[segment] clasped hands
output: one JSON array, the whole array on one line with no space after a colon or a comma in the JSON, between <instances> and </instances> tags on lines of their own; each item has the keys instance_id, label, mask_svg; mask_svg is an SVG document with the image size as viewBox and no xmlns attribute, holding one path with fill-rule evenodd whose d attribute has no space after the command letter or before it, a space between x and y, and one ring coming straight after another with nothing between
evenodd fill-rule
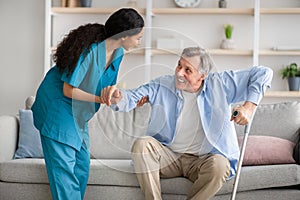
<instances>
[{"instance_id":1,"label":"clasped hands","mask_svg":"<svg viewBox=\"0 0 300 200\"><path fill-rule=\"evenodd\" d=\"M109 106L112 104L116 104L123 98L122 93L115 85L113 86L108 86L102 89L104 90L101 91L100 98L99 96L100 102L98 103L105 104L108 106ZM143 96L137 103L137 107L141 107L142 106L146 103L147 103L149 99L148 96Z\"/></svg>"},{"instance_id":2,"label":"clasped hands","mask_svg":"<svg viewBox=\"0 0 300 200\"><path fill-rule=\"evenodd\" d=\"M102 89L99 99L100 99L100 101L99 103L103 104L107 104L105 105L110 106L112 104L117 104L122 98L123 97L121 92L115 85L113 86L108 86Z\"/></svg>"}]
</instances>

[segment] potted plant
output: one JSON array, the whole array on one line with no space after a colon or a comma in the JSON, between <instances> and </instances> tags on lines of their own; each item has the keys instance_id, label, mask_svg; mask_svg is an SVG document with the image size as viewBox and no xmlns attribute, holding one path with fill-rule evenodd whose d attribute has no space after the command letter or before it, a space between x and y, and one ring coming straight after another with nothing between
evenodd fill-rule
<instances>
[{"instance_id":1,"label":"potted plant","mask_svg":"<svg viewBox=\"0 0 300 200\"><path fill-rule=\"evenodd\" d=\"M222 40L221 47L223 49L232 49L236 48L236 46L234 40L232 39L233 25L229 24L224 24L224 27L225 39Z\"/></svg>"},{"instance_id":2,"label":"potted plant","mask_svg":"<svg viewBox=\"0 0 300 200\"><path fill-rule=\"evenodd\" d=\"M292 91L299 91L300 83L300 70L297 65L296 63L292 63L286 66L282 69L281 68L280 73L283 79L288 79L289 90Z\"/></svg>"},{"instance_id":3,"label":"potted plant","mask_svg":"<svg viewBox=\"0 0 300 200\"><path fill-rule=\"evenodd\" d=\"M219 3L218 4L219 8L227 8L227 1L225 0L219 0Z\"/></svg>"},{"instance_id":4,"label":"potted plant","mask_svg":"<svg viewBox=\"0 0 300 200\"><path fill-rule=\"evenodd\" d=\"M93 0L80 0L81 7L91 7L92 1Z\"/></svg>"}]
</instances>

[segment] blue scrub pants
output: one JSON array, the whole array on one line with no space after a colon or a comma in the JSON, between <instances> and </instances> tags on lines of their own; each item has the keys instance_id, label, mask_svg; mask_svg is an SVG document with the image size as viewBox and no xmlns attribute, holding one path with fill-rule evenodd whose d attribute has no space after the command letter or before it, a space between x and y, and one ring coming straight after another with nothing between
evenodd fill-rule
<instances>
[{"instance_id":1,"label":"blue scrub pants","mask_svg":"<svg viewBox=\"0 0 300 200\"><path fill-rule=\"evenodd\" d=\"M83 199L87 184L88 180L90 164L90 152L83 143L80 151L78 151L72 147L68 145L58 142L50 138L41 135L41 139L48 176L49 181L53 200L78 200Z\"/></svg>"}]
</instances>

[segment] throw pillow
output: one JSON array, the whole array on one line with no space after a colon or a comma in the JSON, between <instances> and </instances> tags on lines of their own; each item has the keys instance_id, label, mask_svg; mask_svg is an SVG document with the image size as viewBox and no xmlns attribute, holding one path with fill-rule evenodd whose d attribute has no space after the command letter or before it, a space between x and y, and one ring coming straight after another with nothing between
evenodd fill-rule
<instances>
[{"instance_id":1,"label":"throw pillow","mask_svg":"<svg viewBox=\"0 0 300 200\"><path fill-rule=\"evenodd\" d=\"M31 110L27 110L21 109L19 110L20 120L20 125L18 143L18 147L16 152L14 156L14 159L27 158L41 158L43 157L43 153L41 144L39 131L36 129L33 123L33 115Z\"/></svg>"},{"instance_id":2,"label":"throw pillow","mask_svg":"<svg viewBox=\"0 0 300 200\"><path fill-rule=\"evenodd\" d=\"M300 135L297 143L295 146L293 156L297 164L300 164Z\"/></svg>"},{"instance_id":3,"label":"throw pillow","mask_svg":"<svg viewBox=\"0 0 300 200\"><path fill-rule=\"evenodd\" d=\"M35 100L35 97L34 96L31 96L27 97L27 98L25 102L25 108L28 110L30 110Z\"/></svg>"},{"instance_id":4,"label":"throw pillow","mask_svg":"<svg viewBox=\"0 0 300 200\"><path fill-rule=\"evenodd\" d=\"M295 144L288 140L276 137L255 135L250 135L248 138L244 156L243 161L243 166L250 165L259 165L282 164L288 164L295 163L293 156L293 151ZM244 137L239 136L238 139L239 145L241 146Z\"/></svg>"}]
</instances>

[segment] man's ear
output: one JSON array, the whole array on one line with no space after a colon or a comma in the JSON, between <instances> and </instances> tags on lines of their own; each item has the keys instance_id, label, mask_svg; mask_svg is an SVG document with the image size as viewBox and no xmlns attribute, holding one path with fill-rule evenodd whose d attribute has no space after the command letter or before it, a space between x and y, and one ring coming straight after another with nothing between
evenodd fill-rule
<instances>
[{"instance_id":1,"label":"man's ear","mask_svg":"<svg viewBox=\"0 0 300 200\"><path fill-rule=\"evenodd\" d=\"M207 74L203 72L204 73L201 73L199 77L199 81L203 81L206 77Z\"/></svg>"}]
</instances>

